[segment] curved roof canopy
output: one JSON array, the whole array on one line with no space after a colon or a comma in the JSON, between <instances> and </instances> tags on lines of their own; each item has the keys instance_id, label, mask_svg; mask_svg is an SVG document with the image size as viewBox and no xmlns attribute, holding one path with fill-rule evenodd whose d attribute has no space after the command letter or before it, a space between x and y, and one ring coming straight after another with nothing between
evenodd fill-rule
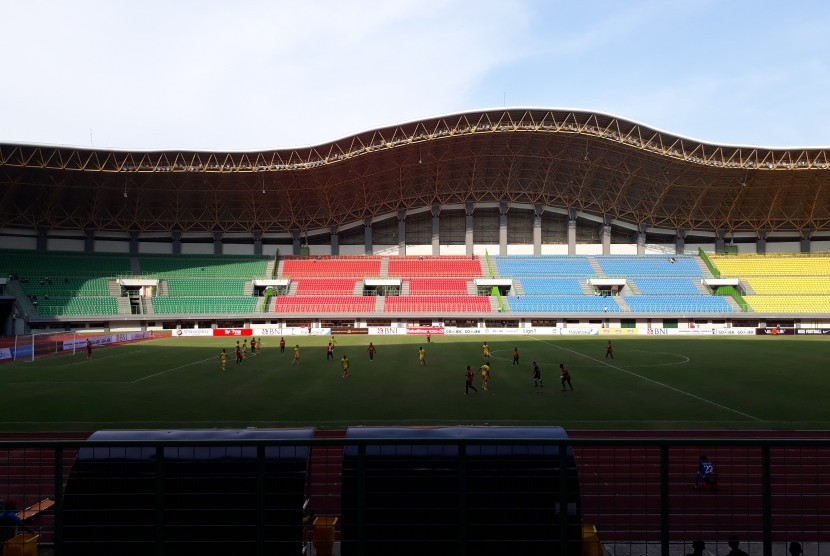
<instances>
[{"instance_id":1,"label":"curved roof canopy","mask_svg":"<svg viewBox=\"0 0 830 556\"><path fill-rule=\"evenodd\" d=\"M775 149L707 144L676 136L611 116L590 112L532 109L506 109L443 116L361 133L326 144L302 149L227 153L183 151L138 152L8 144L0 144L0 227L32 228L202 232L206 231L279 233L341 225L392 212L448 204L508 202L566 209L653 228L741 231L830 230L830 154L827 149Z\"/></svg>"}]
</instances>

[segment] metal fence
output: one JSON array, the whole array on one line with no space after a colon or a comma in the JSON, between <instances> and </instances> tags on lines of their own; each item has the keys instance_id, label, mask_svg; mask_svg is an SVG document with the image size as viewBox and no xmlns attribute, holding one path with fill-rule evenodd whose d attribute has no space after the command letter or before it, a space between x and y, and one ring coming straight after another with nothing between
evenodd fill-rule
<instances>
[{"instance_id":1,"label":"metal fence","mask_svg":"<svg viewBox=\"0 0 830 556\"><path fill-rule=\"evenodd\" d=\"M350 439L340 438L228 441L134 441L60 440L0 441L0 497L17 501L18 511L49 497L55 506L27 519L28 527L39 534L41 547L52 547L54 554L326 554L329 541L335 554L489 554L670 555L692 553L692 541L705 541L705 554L727 554L731 536L752 556L785 556L790 542L800 542L806 556L830 552L830 481L830 439L708 438L454 439ZM715 488L695 488L695 477L699 455L706 454L714 464L718 479Z\"/></svg>"}]
</instances>

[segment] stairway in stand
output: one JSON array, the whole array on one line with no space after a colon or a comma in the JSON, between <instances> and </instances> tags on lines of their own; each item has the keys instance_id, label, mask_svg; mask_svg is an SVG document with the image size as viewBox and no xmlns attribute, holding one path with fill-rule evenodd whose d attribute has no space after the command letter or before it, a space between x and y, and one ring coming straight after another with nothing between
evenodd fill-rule
<instances>
[{"instance_id":1,"label":"stairway in stand","mask_svg":"<svg viewBox=\"0 0 830 556\"><path fill-rule=\"evenodd\" d=\"M341 513L341 494L343 446L314 446L311 451L310 476L310 506L314 516L334 516L339 517ZM314 438L344 438L345 430L317 430Z\"/></svg>"}]
</instances>

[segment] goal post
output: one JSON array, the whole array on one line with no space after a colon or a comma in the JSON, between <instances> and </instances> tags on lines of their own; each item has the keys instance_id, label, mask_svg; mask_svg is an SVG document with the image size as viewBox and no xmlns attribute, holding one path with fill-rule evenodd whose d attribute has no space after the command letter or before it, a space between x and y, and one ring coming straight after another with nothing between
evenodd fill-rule
<instances>
[{"instance_id":1,"label":"goal post","mask_svg":"<svg viewBox=\"0 0 830 556\"><path fill-rule=\"evenodd\" d=\"M12 356L12 361L33 361L37 358L65 354L75 354L78 335L76 331L55 331L53 332L38 332L15 336L14 346Z\"/></svg>"}]
</instances>

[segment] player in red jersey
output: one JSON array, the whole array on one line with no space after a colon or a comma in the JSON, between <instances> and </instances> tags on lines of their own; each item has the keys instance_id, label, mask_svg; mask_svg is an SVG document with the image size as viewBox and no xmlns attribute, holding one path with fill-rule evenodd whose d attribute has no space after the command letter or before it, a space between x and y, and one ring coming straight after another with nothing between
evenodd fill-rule
<instances>
[{"instance_id":1,"label":"player in red jersey","mask_svg":"<svg viewBox=\"0 0 830 556\"><path fill-rule=\"evenodd\" d=\"M469 364L466 369L465 376L465 396L469 391L471 389L477 393L479 391L473 386L474 373Z\"/></svg>"},{"instance_id":2,"label":"player in red jersey","mask_svg":"<svg viewBox=\"0 0 830 556\"><path fill-rule=\"evenodd\" d=\"M560 367L561 373L560 377L562 385L562 390L565 391L566 389L566 382L572 392L574 389L571 383L571 379L570 374L568 370L564 365L565 364L560 363Z\"/></svg>"}]
</instances>

